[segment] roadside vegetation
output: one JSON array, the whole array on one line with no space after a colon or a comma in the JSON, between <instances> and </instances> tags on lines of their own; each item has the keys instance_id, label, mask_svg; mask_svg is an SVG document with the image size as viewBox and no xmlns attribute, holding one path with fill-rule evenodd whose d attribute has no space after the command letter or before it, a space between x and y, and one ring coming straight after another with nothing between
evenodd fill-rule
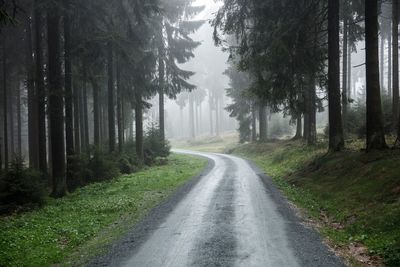
<instances>
[{"instance_id":1,"label":"roadside vegetation","mask_svg":"<svg viewBox=\"0 0 400 267\"><path fill-rule=\"evenodd\" d=\"M400 216L400 182L399 178L400 168L400 152L396 150L375 151L368 153L360 150L365 145L358 140L347 144L348 149L342 152L330 154L326 154L326 143L321 142L314 146L308 146L300 141L278 141L271 143L257 143L240 145L229 152L253 161L268 174L291 201L301 208L310 223L317 227L322 234L327 237L338 252L355 266L374 265L379 264L381 257L387 266L398 266L400 259L400 229L398 224Z\"/></svg>"},{"instance_id":2,"label":"roadside vegetation","mask_svg":"<svg viewBox=\"0 0 400 267\"><path fill-rule=\"evenodd\" d=\"M121 236L152 209L156 205L166 199L176 188L201 171L206 166L206 160L193 157L174 154L168 158L168 162L144 169L134 174L126 175L107 181L95 183L79 189L63 198L59 199L47 199L47 203L41 208L28 212L11 215L0 219L0 266L50 266L55 264L68 265L81 264L94 255L103 251L106 246Z\"/></svg>"}]
</instances>

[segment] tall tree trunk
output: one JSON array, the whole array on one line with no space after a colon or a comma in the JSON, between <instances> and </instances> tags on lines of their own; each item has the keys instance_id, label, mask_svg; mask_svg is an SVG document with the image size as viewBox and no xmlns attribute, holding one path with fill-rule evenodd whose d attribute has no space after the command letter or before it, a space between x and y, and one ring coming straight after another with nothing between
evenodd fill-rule
<instances>
[{"instance_id":1,"label":"tall tree trunk","mask_svg":"<svg viewBox=\"0 0 400 267\"><path fill-rule=\"evenodd\" d=\"M113 70L114 66L113 61L113 50L112 43L108 41L107 48L108 53L107 57L108 77L108 123L109 147L109 151L110 153L115 151L116 136L115 131L115 120L114 97L114 77Z\"/></svg>"},{"instance_id":2,"label":"tall tree trunk","mask_svg":"<svg viewBox=\"0 0 400 267\"><path fill-rule=\"evenodd\" d=\"M379 65L380 73L380 82L381 94L383 93L384 83L384 54L385 44L384 39L382 35L380 35L380 51L379 49L380 55L380 67Z\"/></svg>"},{"instance_id":3,"label":"tall tree trunk","mask_svg":"<svg viewBox=\"0 0 400 267\"><path fill-rule=\"evenodd\" d=\"M267 140L267 122L266 113L266 109L264 105L260 104L259 109L259 121L260 141L262 142L266 142Z\"/></svg>"},{"instance_id":4,"label":"tall tree trunk","mask_svg":"<svg viewBox=\"0 0 400 267\"><path fill-rule=\"evenodd\" d=\"M257 132L256 119L257 117L255 104L252 105L251 113L251 117L252 131L252 137L251 141L254 142L258 141L257 140Z\"/></svg>"},{"instance_id":5,"label":"tall tree trunk","mask_svg":"<svg viewBox=\"0 0 400 267\"><path fill-rule=\"evenodd\" d=\"M82 130L80 126L80 116L81 112L80 107L80 93L79 86L76 81L74 81L73 90L74 113L74 142L75 146L74 151L76 154L80 154L81 150L81 135L80 131Z\"/></svg>"},{"instance_id":6,"label":"tall tree trunk","mask_svg":"<svg viewBox=\"0 0 400 267\"><path fill-rule=\"evenodd\" d=\"M191 137L193 141L196 137L195 129L194 106L193 93L189 94L189 115L190 133L190 137Z\"/></svg>"},{"instance_id":7,"label":"tall tree trunk","mask_svg":"<svg viewBox=\"0 0 400 267\"><path fill-rule=\"evenodd\" d=\"M27 79L28 101L28 136L29 158L29 166L32 168L39 168L38 153L38 127L37 120L38 122L37 111L37 103L34 80L34 64L32 55L33 55L32 41L31 20L29 15L26 20L26 67Z\"/></svg>"},{"instance_id":8,"label":"tall tree trunk","mask_svg":"<svg viewBox=\"0 0 400 267\"><path fill-rule=\"evenodd\" d=\"M61 67L60 32L60 20L59 9L56 2L48 9L47 16L48 38L48 55L49 59L48 66L49 94L49 111L51 134L52 170L53 187L52 194L55 197L61 197L65 195L67 191L65 171L64 123L64 117L63 115L64 107L62 83Z\"/></svg>"},{"instance_id":9,"label":"tall tree trunk","mask_svg":"<svg viewBox=\"0 0 400 267\"><path fill-rule=\"evenodd\" d=\"M348 65L347 69L348 73L347 78L347 100L352 99L352 48L350 43L348 40ZM351 104L348 101L347 105Z\"/></svg>"},{"instance_id":10,"label":"tall tree trunk","mask_svg":"<svg viewBox=\"0 0 400 267\"><path fill-rule=\"evenodd\" d=\"M164 88L165 84L164 80L165 76L165 67L164 63L165 51L163 42L161 39L161 43L160 46L158 50L159 50L159 124L161 139L165 141L165 116L164 97Z\"/></svg>"},{"instance_id":11,"label":"tall tree trunk","mask_svg":"<svg viewBox=\"0 0 400 267\"><path fill-rule=\"evenodd\" d=\"M210 128L210 135L213 136L214 134L214 129L213 116L212 112L213 114L213 98L211 94L211 93L210 91L209 100L209 112Z\"/></svg>"},{"instance_id":12,"label":"tall tree trunk","mask_svg":"<svg viewBox=\"0 0 400 267\"><path fill-rule=\"evenodd\" d=\"M93 109L94 125L93 129L94 137L94 144L97 149L100 148L100 130L101 132L100 125L100 114L99 95L99 88L98 86L95 78L91 76L91 78L90 76L93 92Z\"/></svg>"},{"instance_id":13,"label":"tall tree trunk","mask_svg":"<svg viewBox=\"0 0 400 267\"><path fill-rule=\"evenodd\" d=\"M84 129L84 138L85 150L87 151L89 150L90 144L90 140L89 136L90 132L89 125L88 103L87 86L88 79L87 74L87 67L85 63L83 66L83 93L82 91L83 97L83 115L84 127L81 128Z\"/></svg>"},{"instance_id":14,"label":"tall tree trunk","mask_svg":"<svg viewBox=\"0 0 400 267\"><path fill-rule=\"evenodd\" d=\"M121 83L120 70L120 59L118 56L116 65L117 65L116 69L117 89L117 115L118 135L118 144L119 152L121 153L123 152L124 142L124 137L123 116L123 112L122 100L123 102L122 93Z\"/></svg>"},{"instance_id":15,"label":"tall tree trunk","mask_svg":"<svg viewBox=\"0 0 400 267\"><path fill-rule=\"evenodd\" d=\"M8 92L7 83L7 78L8 80L7 71L7 64L6 47L5 49L6 43L6 37L3 37L2 48L2 59L3 65L2 63L3 71L3 112L4 120L3 118L4 128L4 163L6 171L8 168L9 153L8 134L8 100L7 102L8 97L7 90Z\"/></svg>"},{"instance_id":16,"label":"tall tree trunk","mask_svg":"<svg viewBox=\"0 0 400 267\"><path fill-rule=\"evenodd\" d=\"M339 41L339 0L329 0L328 3L328 71L328 89L329 111L329 151L341 151L344 147L343 129L341 111L340 84L340 71L339 60L340 56Z\"/></svg>"},{"instance_id":17,"label":"tall tree trunk","mask_svg":"<svg viewBox=\"0 0 400 267\"><path fill-rule=\"evenodd\" d=\"M10 152L13 159L15 155L15 138L14 129L15 125L14 116L14 103L15 105L14 97L14 93L13 95L14 90L13 85L14 87L14 83L12 81L10 88L11 89L8 93L9 109L8 111L9 117L10 126L9 124L10 136Z\"/></svg>"},{"instance_id":18,"label":"tall tree trunk","mask_svg":"<svg viewBox=\"0 0 400 267\"><path fill-rule=\"evenodd\" d=\"M366 43L366 69L367 111L367 150L386 148L383 123L383 119L379 80L379 65L378 16L378 0L373 0L369 1L366 1L365 13Z\"/></svg>"},{"instance_id":19,"label":"tall tree trunk","mask_svg":"<svg viewBox=\"0 0 400 267\"><path fill-rule=\"evenodd\" d=\"M35 68L35 75L37 102L37 110L38 144L38 157L39 169L46 177L47 173L47 153L46 144L47 146L46 137L46 102L45 100L46 94L44 82L43 59L43 52L42 48L43 44L42 29L42 25L43 23L39 0L35 0L34 17L35 15L35 57L36 61Z\"/></svg>"},{"instance_id":20,"label":"tall tree trunk","mask_svg":"<svg viewBox=\"0 0 400 267\"><path fill-rule=\"evenodd\" d=\"M392 96L392 108L393 124L394 128L398 120L399 108L399 36L398 38L399 30L398 32L399 17L398 12L399 8L399 4L398 0L393 0L392 5L393 12L392 17L392 44L393 52L392 50L393 60L393 80L392 87L393 91Z\"/></svg>"},{"instance_id":21,"label":"tall tree trunk","mask_svg":"<svg viewBox=\"0 0 400 267\"><path fill-rule=\"evenodd\" d=\"M348 31L349 27L348 25L349 21L346 19L344 20L343 35L343 59L342 63L343 67L342 72L343 76L342 83L342 109L343 123L346 124L347 114L347 105L348 101L347 97L347 93L348 87L347 89L348 80L347 82L348 76L347 78L348 72Z\"/></svg>"},{"instance_id":22,"label":"tall tree trunk","mask_svg":"<svg viewBox=\"0 0 400 267\"><path fill-rule=\"evenodd\" d=\"M216 127L215 125L216 132L216 134L219 138L220 134L220 113L219 108L220 110L219 103L219 98L217 95L214 100L215 102L216 121Z\"/></svg>"},{"instance_id":23,"label":"tall tree trunk","mask_svg":"<svg viewBox=\"0 0 400 267\"><path fill-rule=\"evenodd\" d=\"M141 94L138 89L135 93L135 120L136 140L136 153L139 160L139 163L142 164L144 163L144 146L143 141L144 143L143 130L143 115L142 98Z\"/></svg>"},{"instance_id":24,"label":"tall tree trunk","mask_svg":"<svg viewBox=\"0 0 400 267\"><path fill-rule=\"evenodd\" d=\"M17 143L18 147L17 154L19 158L22 158L22 129L21 110L21 98L20 85L18 84L16 88L17 96Z\"/></svg>"},{"instance_id":25,"label":"tall tree trunk","mask_svg":"<svg viewBox=\"0 0 400 267\"><path fill-rule=\"evenodd\" d=\"M296 133L294 137L293 136L293 140L298 140L302 138L302 117L300 113L297 117L296 128Z\"/></svg>"},{"instance_id":26,"label":"tall tree trunk","mask_svg":"<svg viewBox=\"0 0 400 267\"><path fill-rule=\"evenodd\" d=\"M390 99L392 96L392 59L392 34L389 34L388 37L388 82L387 80L388 86L388 95Z\"/></svg>"},{"instance_id":27,"label":"tall tree trunk","mask_svg":"<svg viewBox=\"0 0 400 267\"><path fill-rule=\"evenodd\" d=\"M308 131L307 144L310 145L315 145L317 141L316 124L316 92L315 81L314 77L311 77L309 87L309 91L308 112Z\"/></svg>"},{"instance_id":28,"label":"tall tree trunk","mask_svg":"<svg viewBox=\"0 0 400 267\"><path fill-rule=\"evenodd\" d=\"M67 182L72 178L72 157L74 154L74 136L73 113L73 101L72 78L71 48L70 14L69 13L70 11L69 0L64 0L64 57L65 79L65 125L66 145L67 167Z\"/></svg>"},{"instance_id":29,"label":"tall tree trunk","mask_svg":"<svg viewBox=\"0 0 400 267\"><path fill-rule=\"evenodd\" d=\"M80 151L83 152L87 152L87 149L88 145L85 138L86 134L85 122L84 103L84 87L87 85L84 85L85 81L81 81L83 82L79 84L79 90L78 88L77 93L79 113L78 118L79 116L79 126L80 132L79 130L80 136Z\"/></svg>"}]
</instances>

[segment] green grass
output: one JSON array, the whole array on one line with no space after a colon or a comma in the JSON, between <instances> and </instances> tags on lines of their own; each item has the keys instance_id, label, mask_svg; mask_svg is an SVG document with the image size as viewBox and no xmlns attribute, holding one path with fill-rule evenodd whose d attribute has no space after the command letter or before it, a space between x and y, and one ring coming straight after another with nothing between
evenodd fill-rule
<instances>
[{"instance_id":1,"label":"green grass","mask_svg":"<svg viewBox=\"0 0 400 267\"><path fill-rule=\"evenodd\" d=\"M210 137L199 137L195 140L184 141L180 140L171 143L174 148L187 149L195 151L205 152L222 153L228 149L234 148L236 146L238 137L236 133L227 133L229 134L224 134L218 137L214 136Z\"/></svg>"},{"instance_id":2,"label":"green grass","mask_svg":"<svg viewBox=\"0 0 400 267\"><path fill-rule=\"evenodd\" d=\"M335 154L326 154L326 144L320 144L314 147L308 147L299 142L291 142L287 141L275 143L242 145L231 151L235 154L251 159L273 178L275 182L287 196L291 200L304 210L311 219L319 222L321 226L320 231L336 245L347 246L352 242L358 242L368 247L370 255L379 255L388 266L400 266L400 152L391 150L371 153L360 152L362 145L358 140L349 145L351 150Z\"/></svg>"},{"instance_id":3,"label":"green grass","mask_svg":"<svg viewBox=\"0 0 400 267\"><path fill-rule=\"evenodd\" d=\"M115 180L90 185L80 189L64 198L57 200L52 200L43 208L30 212L3 218L0 219L0 266L48 266L56 264L69 265L82 264L91 257L102 252L106 246L120 237L149 211L153 207L168 197L176 188L201 171L206 166L206 160L188 156L172 155L169 159L169 165L154 167L131 175L123 176Z\"/></svg>"}]
</instances>

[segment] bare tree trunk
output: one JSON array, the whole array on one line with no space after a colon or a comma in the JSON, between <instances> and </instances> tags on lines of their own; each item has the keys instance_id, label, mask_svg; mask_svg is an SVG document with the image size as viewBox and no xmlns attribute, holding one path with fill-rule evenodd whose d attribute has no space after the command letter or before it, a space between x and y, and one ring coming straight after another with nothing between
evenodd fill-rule
<instances>
[{"instance_id":1,"label":"bare tree trunk","mask_svg":"<svg viewBox=\"0 0 400 267\"><path fill-rule=\"evenodd\" d=\"M210 91L209 100L209 107L210 105L209 111L210 127L210 135L213 136L214 134L214 129L213 116L212 112L213 114L213 98L211 94L211 93Z\"/></svg>"},{"instance_id":2,"label":"bare tree trunk","mask_svg":"<svg viewBox=\"0 0 400 267\"><path fill-rule=\"evenodd\" d=\"M90 132L89 125L88 103L87 86L88 79L87 74L87 67L85 63L83 66L84 70L83 71L83 108L84 134L84 139L85 147L86 151L88 151L90 146L90 140L89 136Z\"/></svg>"},{"instance_id":3,"label":"bare tree trunk","mask_svg":"<svg viewBox=\"0 0 400 267\"><path fill-rule=\"evenodd\" d=\"M124 137L123 116L123 111L122 100L123 102L122 93L121 83L120 70L120 61L119 57L117 57L117 61L116 65L117 65L116 69L117 89L117 115L118 135L118 148L120 153L124 152L123 151L124 143Z\"/></svg>"},{"instance_id":4,"label":"bare tree trunk","mask_svg":"<svg viewBox=\"0 0 400 267\"><path fill-rule=\"evenodd\" d=\"M329 111L329 151L341 151L344 147L343 129L341 111L340 84L340 71L339 60L340 56L339 41L339 0L329 0L328 3L328 71L328 89Z\"/></svg>"},{"instance_id":5,"label":"bare tree trunk","mask_svg":"<svg viewBox=\"0 0 400 267\"><path fill-rule=\"evenodd\" d=\"M160 40L159 55L159 125L161 137L162 140L165 140L165 117L164 96L164 89L165 83L164 85L165 69L164 59L165 55L165 50L163 42L163 40ZM161 33L162 35L162 30Z\"/></svg>"},{"instance_id":6,"label":"bare tree trunk","mask_svg":"<svg viewBox=\"0 0 400 267\"><path fill-rule=\"evenodd\" d=\"M136 102L135 105L135 116L136 144L136 153L139 160L139 163L142 164L144 163L144 148L143 141L144 143L143 130L143 113L142 100L141 91L140 93L138 89L135 93Z\"/></svg>"},{"instance_id":7,"label":"bare tree trunk","mask_svg":"<svg viewBox=\"0 0 400 267\"><path fill-rule=\"evenodd\" d=\"M388 82L387 80L388 86L388 95L390 99L392 96L392 61L393 63L392 54L392 34L389 34L388 37Z\"/></svg>"},{"instance_id":8,"label":"bare tree trunk","mask_svg":"<svg viewBox=\"0 0 400 267\"><path fill-rule=\"evenodd\" d=\"M80 126L80 116L81 112L80 105L80 92L79 87L76 81L75 80L73 88L74 114L74 135L75 139L74 140L75 148L75 152L76 154L80 154L81 150L81 135L80 131L82 130Z\"/></svg>"},{"instance_id":9,"label":"bare tree trunk","mask_svg":"<svg viewBox=\"0 0 400 267\"><path fill-rule=\"evenodd\" d=\"M316 124L316 90L315 81L314 77L311 77L310 81L309 90L308 112L308 121L309 119L308 125L309 129L308 130L307 144L310 145L315 145L317 141Z\"/></svg>"},{"instance_id":10,"label":"bare tree trunk","mask_svg":"<svg viewBox=\"0 0 400 267\"><path fill-rule=\"evenodd\" d=\"M27 79L28 101L28 136L29 158L29 166L32 168L39 168L38 153L38 127L37 120L38 122L37 111L37 102L35 89L34 78L34 64L32 56L33 54L32 42L31 21L29 15L26 20L26 67Z\"/></svg>"},{"instance_id":11,"label":"bare tree trunk","mask_svg":"<svg viewBox=\"0 0 400 267\"><path fill-rule=\"evenodd\" d=\"M90 77L93 91L93 107L94 125L93 129L94 135L94 144L96 148L100 148L100 131L101 133L100 124L100 115L99 96L99 88L96 81L94 77Z\"/></svg>"},{"instance_id":12,"label":"bare tree trunk","mask_svg":"<svg viewBox=\"0 0 400 267\"><path fill-rule=\"evenodd\" d=\"M22 129L21 110L21 98L20 85L18 84L16 89L17 93L17 143L18 147L17 154L19 158L22 158Z\"/></svg>"},{"instance_id":13,"label":"bare tree trunk","mask_svg":"<svg viewBox=\"0 0 400 267\"><path fill-rule=\"evenodd\" d=\"M7 90L8 92L7 83L7 78L8 80L7 71L7 64L6 47L5 49L6 43L6 37L3 37L3 45L2 49L3 55L2 59L3 63L3 94L3 108L4 108L3 112L4 120L3 118L4 126L4 163L6 171L8 169L9 159L8 128L8 100L7 102L8 97Z\"/></svg>"},{"instance_id":14,"label":"bare tree trunk","mask_svg":"<svg viewBox=\"0 0 400 267\"><path fill-rule=\"evenodd\" d=\"M43 59L43 52L42 48L43 44L42 29L42 25L43 23L39 0L35 0L34 17L35 15L35 57L36 61L35 70L36 71L35 75L37 102L37 109L38 145L38 157L39 169L46 177L47 173L47 166L46 127L46 111L45 102L46 95L44 82Z\"/></svg>"},{"instance_id":15,"label":"bare tree trunk","mask_svg":"<svg viewBox=\"0 0 400 267\"><path fill-rule=\"evenodd\" d=\"M384 52L385 44L383 36L381 34L380 39L380 68L379 66L380 72L380 82L381 94L383 93L384 83Z\"/></svg>"},{"instance_id":16,"label":"bare tree trunk","mask_svg":"<svg viewBox=\"0 0 400 267\"><path fill-rule=\"evenodd\" d=\"M252 112L251 116L252 124L252 140L250 141L255 142L257 141L257 134L256 117L257 117L256 112L256 108L254 104L252 106L251 114Z\"/></svg>"},{"instance_id":17,"label":"bare tree trunk","mask_svg":"<svg viewBox=\"0 0 400 267\"><path fill-rule=\"evenodd\" d=\"M294 137L293 136L293 140L298 140L302 138L302 117L303 116L299 115L297 117L296 129L296 133Z\"/></svg>"},{"instance_id":18,"label":"bare tree trunk","mask_svg":"<svg viewBox=\"0 0 400 267\"><path fill-rule=\"evenodd\" d=\"M110 153L115 151L115 146L116 140L115 135L115 120L114 97L114 78L113 69L114 65L113 60L113 50L112 43L108 41L107 47L108 55L107 55L108 77L108 123L109 145L109 151Z\"/></svg>"},{"instance_id":19,"label":"bare tree trunk","mask_svg":"<svg viewBox=\"0 0 400 267\"><path fill-rule=\"evenodd\" d=\"M64 0L64 58L65 80L65 131L66 145L67 167L67 182L72 178L72 157L75 153L74 148L74 135L73 112L73 101L72 78L71 49L70 15L69 13L70 11L69 0Z\"/></svg>"},{"instance_id":20,"label":"bare tree trunk","mask_svg":"<svg viewBox=\"0 0 400 267\"><path fill-rule=\"evenodd\" d=\"M216 132L216 134L219 138L220 134L220 114L219 107L220 109L219 104L219 97L216 96L214 100L215 102L216 121L216 128L215 126Z\"/></svg>"},{"instance_id":21,"label":"bare tree trunk","mask_svg":"<svg viewBox=\"0 0 400 267\"><path fill-rule=\"evenodd\" d=\"M10 88L11 89L8 93L9 108L8 112L10 125L9 124L10 136L10 152L13 159L15 155L15 138L14 129L15 125L14 116L14 104L15 104L13 91L14 91L13 85L15 84L12 81Z\"/></svg>"},{"instance_id":22,"label":"bare tree trunk","mask_svg":"<svg viewBox=\"0 0 400 267\"><path fill-rule=\"evenodd\" d=\"M259 116L260 140L262 142L266 142L267 140L267 125L266 110L264 105L260 104L259 109Z\"/></svg>"},{"instance_id":23,"label":"bare tree trunk","mask_svg":"<svg viewBox=\"0 0 400 267\"><path fill-rule=\"evenodd\" d=\"M53 160L52 161L52 170L53 186L52 195L55 197L61 197L65 195L67 191L65 171L64 123L64 118L63 113L64 109L63 92L61 81L61 76L60 29L60 22L59 9L56 2L48 9L47 16L48 38L48 51L49 63L48 67L49 91L50 95L49 102L49 110L51 134L51 148Z\"/></svg>"},{"instance_id":24,"label":"bare tree trunk","mask_svg":"<svg viewBox=\"0 0 400 267\"><path fill-rule=\"evenodd\" d=\"M372 0L370 1L366 1L365 15L366 39L366 75L367 85L366 83L367 91L367 150L380 149L387 148L386 144L383 125L383 116L382 111L379 78L379 65L378 16L378 0Z\"/></svg>"},{"instance_id":25,"label":"bare tree trunk","mask_svg":"<svg viewBox=\"0 0 400 267\"><path fill-rule=\"evenodd\" d=\"M344 31L343 38L343 59L342 63L343 67L342 72L343 76L342 83L342 109L343 123L346 124L347 114L347 102L348 104L347 94L348 76L347 78L348 72L348 30L349 26L348 25L349 21L346 19L344 20L344 24L343 33Z\"/></svg>"},{"instance_id":26,"label":"bare tree trunk","mask_svg":"<svg viewBox=\"0 0 400 267\"><path fill-rule=\"evenodd\" d=\"M189 94L189 115L190 133L190 137L194 140L196 137L195 129L194 106L193 94Z\"/></svg>"},{"instance_id":27,"label":"bare tree trunk","mask_svg":"<svg viewBox=\"0 0 400 267\"><path fill-rule=\"evenodd\" d=\"M392 17L392 42L393 52L392 50L393 56L393 80L392 87L393 91L392 96L392 110L393 122L394 130L396 127L396 122L398 121L399 109L399 40L398 33L399 16L398 14L399 4L398 0L393 0L392 5L393 12Z\"/></svg>"},{"instance_id":28,"label":"bare tree trunk","mask_svg":"<svg viewBox=\"0 0 400 267\"><path fill-rule=\"evenodd\" d=\"M347 100L352 99L352 48L350 42L348 42L348 66L347 71L348 69L347 82ZM351 104L348 101L347 105Z\"/></svg>"}]
</instances>

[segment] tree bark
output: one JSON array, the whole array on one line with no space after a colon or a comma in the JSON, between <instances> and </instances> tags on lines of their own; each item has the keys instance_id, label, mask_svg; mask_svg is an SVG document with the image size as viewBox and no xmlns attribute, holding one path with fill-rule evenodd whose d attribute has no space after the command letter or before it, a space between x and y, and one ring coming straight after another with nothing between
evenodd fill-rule
<instances>
[{"instance_id":1,"label":"tree bark","mask_svg":"<svg viewBox=\"0 0 400 267\"><path fill-rule=\"evenodd\" d=\"M393 12L392 17L392 46L393 52L392 50L393 70L393 78L392 87L393 91L392 96L392 108L393 124L395 130L396 128L396 122L398 121L399 109L399 47L398 27L399 21L399 16L398 14L399 4L398 0L393 0L392 5Z\"/></svg>"},{"instance_id":2,"label":"tree bark","mask_svg":"<svg viewBox=\"0 0 400 267\"><path fill-rule=\"evenodd\" d=\"M80 154L81 150L81 135L80 118L81 111L80 106L80 93L79 86L76 81L74 81L73 92L74 112L74 142L75 146L74 151L76 154Z\"/></svg>"},{"instance_id":3,"label":"tree bark","mask_svg":"<svg viewBox=\"0 0 400 267\"><path fill-rule=\"evenodd\" d=\"M381 34L380 39L380 51L379 49L380 55L380 61L379 59L380 65L379 67L380 71L380 82L381 94L383 93L384 83L384 52L385 44L383 36Z\"/></svg>"},{"instance_id":4,"label":"tree bark","mask_svg":"<svg viewBox=\"0 0 400 267\"><path fill-rule=\"evenodd\" d=\"M158 50L159 50L159 124L161 139L165 141L165 117L164 96L164 88L165 84L164 80L165 74L165 67L164 63L165 51L162 39L161 42L160 46Z\"/></svg>"},{"instance_id":5,"label":"tree bark","mask_svg":"<svg viewBox=\"0 0 400 267\"><path fill-rule=\"evenodd\" d=\"M99 96L99 88L96 81L94 77L90 77L93 91L93 109L94 125L93 129L94 137L94 144L98 150L100 147L100 130L101 132L100 125L100 115Z\"/></svg>"},{"instance_id":6,"label":"tree bark","mask_svg":"<svg viewBox=\"0 0 400 267\"><path fill-rule=\"evenodd\" d=\"M70 17L70 13L69 0L64 0L64 57L65 79L65 125L66 145L67 167L67 180L73 179L71 178L72 172L71 157L75 154L74 147L74 135L73 112L73 102L72 79L72 74L71 51L71 44Z\"/></svg>"},{"instance_id":7,"label":"tree bark","mask_svg":"<svg viewBox=\"0 0 400 267\"><path fill-rule=\"evenodd\" d=\"M210 91L209 98L209 112L210 128L210 135L213 136L214 134L214 129L213 116L212 112L213 114L213 98L211 94L211 93Z\"/></svg>"},{"instance_id":8,"label":"tree bark","mask_svg":"<svg viewBox=\"0 0 400 267\"><path fill-rule=\"evenodd\" d=\"M219 97L216 96L214 100L215 102L216 121L216 127L215 125L216 132L216 136L220 137L220 116L219 107L220 109L219 104Z\"/></svg>"},{"instance_id":9,"label":"tree bark","mask_svg":"<svg viewBox=\"0 0 400 267\"><path fill-rule=\"evenodd\" d=\"M257 132L256 119L257 115L256 114L256 109L254 104L253 103L251 110L251 116L252 132L252 137L251 141L254 142L258 141L257 140Z\"/></svg>"},{"instance_id":10,"label":"tree bark","mask_svg":"<svg viewBox=\"0 0 400 267\"><path fill-rule=\"evenodd\" d=\"M293 140L298 140L302 138L302 116L300 115L297 116L296 129L296 133L294 137L293 136Z\"/></svg>"},{"instance_id":11,"label":"tree bark","mask_svg":"<svg viewBox=\"0 0 400 267\"><path fill-rule=\"evenodd\" d=\"M22 158L22 129L21 110L21 97L20 86L18 82L16 89L17 95L17 136L17 147L18 145L17 156L20 158Z\"/></svg>"},{"instance_id":12,"label":"tree bark","mask_svg":"<svg viewBox=\"0 0 400 267\"><path fill-rule=\"evenodd\" d=\"M84 127L81 128L84 129L84 138L85 150L87 151L89 150L90 144L90 137L89 139L90 133L89 124L88 105L87 85L88 80L87 73L87 67L85 63L83 66L83 93L82 91L83 97L83 117Z\"/></svg>"},{"instance_id":13,"label":"tree bark","mask_svg":"<svg viewBox=\"0 0 400 267\"><path fill-rule=\"evenodd\" d=\"M373 0L369 1L366 1L365 13L366 41L366 69L367 111L367 150L380 149L386 148L383 124L383 116L382 111L379 78L379 64L378 15L378 0Z\"/></svg>"},{"instance_id":14,"label":"tree bark","mask_svg":"<svg viewBox=\"0 0 400 267\"><path fill-rule=\"evenodd\" d=\"M107 48L108 53L107 56L108 78L108 123L109 145L109 151L110 153L115 151L116 136L115 129L115 120L114 97L114 75L113 70L114 66L113 59L113 50L112 43L108 41Z\"/></svg>"},{"instance_id":15,"label":"tree bark","mask_svg":"<svg viewBox=\"0 0 400 267\"><path fill-rule=\"evenodd\" d=\"M37 94L37 108L38 142L38 158L39 168L43 175L47 176L47 162L46 121L46 106L45 102L46 94L44 82L43 59L43 52L42 48L43 44L42 29L42 25L43 23L39 0L36 0L35 3L34 13L35 19L35 57L36 61L35 68L36 96Z\"/></svg>"},{"instance_id":16,"label":"tree bark","mask_svg":"<svg viewBox=\"0 0 400 267\"><path fill-rule=\"evenodd\" d=\"M63 92L61 78L62 80L61 69L60 30L60 20L59 9L56 3L48 9L47 16L48 38L48 55L49 59L48 66L49 92L49 111L51 134L51 154L53 159L52 162L52 176L53 186L52 195L55 197L61 197L65 195L67 191L65 171L64 123L64 118L63 114L64 110Z\"/></svg>"},{"instance_id":17,"label":"tree bark","mask_svg":"<svg viewBox=\"0 0 400 267\"><path fill-rule=\"evenodd\" d=\"M313 77L310 79L309 90L308 113L308 131L307 144L310 146L315 145L317 141L316 124L316 93L315 80Z\"/></svg>"},{"instance_id":18,"label":"tree bark","mask_svg":"<svg viewBox=\"0 0 400 267\"><path fill-rule=\"evenodd\" d=\"M393 63L392 54L392 34L389 34L388 37L388 82L387 80L388 86L388 95L390 99L392 96L392 61Z\"/></svg>"},{"instance_id":19,"label":"tree bark","mask_svg":"<svg viewBox=\"0 0 400 267\"><path fill-rule=\"evenodd\" d=\"M344 20L343 35L343 59L342 63L343 67L342 72L343 76L342 81L342 115L343 123L346 124L347 114L347 105L348 101L347 97L347 93L348 87L347 89L348 81L347 83L348 76L347 78L348 72L348 31L349 27L348 25L349 21L346 19Z\"/></svg>"},{"instance_id":20,"label":"tree bark","mask_svg":"<svg viewBox=\"0 0 400 267\"><path fill-rule=\"evenodd\" d=\"M189 116L190 132L190 136L192 139L193 141L196 137L195 130L194 108L194 105L193 94L190 94L189 97Z\"/></svg>"},{"instance_id":21,"label":"tree bark","mask_svg":"<svg viewBox=\"0 0 400 267\"><path fill-rule=\"evenodd\" d=\"M37 120L38 122L37 111L37 102L35 89L34 78L34 64L32 55L33 55L32 41L31 20L29 14L26 20L26 69L27 79L28 101L28 136L29 158L29 166L32 168L39 168L38 153L38 127Z\"/></svg>"},{"instance_id":22,"label":"tree bark","mask_svg":"<svg viewBox=\"0 0 400 267\"><path fill-rule=\"evenodd\" d=\"M264 105L260 105L259 108L259 123L260 141L262 142L266 142L267 140L267 125L266 110Z\"/></svg>"},{"instance_id":23,"label":"tree bark","mask_svg":"<svg viewBox=\"0 0 400 267\"><path fill-rule=\"evenodd\" d=\"M343 129L341 111L340 84L340 73L339 60L340 56L339 41L339 0L329 0L328 3L328 89L329 111L329 150L333 152L342 150L344 147Z\"/></svg>"},{"instance_id":24,"label":"tree bark","mask_svg":"<svg viewBox=\"0 0 400 267\"><path fill-rule=\"evenodd\" d=\"M347 100L353 99L352 98L352 48L350 43L348 40L348 65L347 69L348 73L347 78ZM347 106L351 105L350 104L348 100Z\"/></svg>"},{"instance_id":25,"label":"tree bark","mask_svg":"<svg viewBox=\"0 0 400 267\"><path fill-rule=\"evenodd\" d=\"M143 130L143 115L142 98L141 93L137 90L135 93L135 121L136 141L136 153L140 164L144 164L144 146L143 141L144 143Z\"/></svg>"},{"instance_id":26,"label":"tree bark","mask_svg":"<svg viewBox=\"0 0 400 267\"><path fill-rule=\"evenodd\" d=\"M119 152L121 153L123 152L124 142L124 137L123 116L123 110L122 101L123 101L121 84L120 69L120 59L118 56L116 65L117 65L116 71L117 87L117 115L118 135L118 144Z\"/></svg>"},{"instance_id":27,"label":"tree bark","mask_svg":"<svg viewBox=\"0 0 400 267\"><path fill-rule=\"evenodd\" d=\"M5 49L6 43L6 37L3 37L2 57L3 77L3 112L4 120L3 118L4 128L4 164L6 171L8 168L9 153L8 134L8 100L7 102L8 97L7 90L8 90L7 85L7 78L8 80L7 73L7 64L6 47Z\"/></svg>"}]
</instances>

